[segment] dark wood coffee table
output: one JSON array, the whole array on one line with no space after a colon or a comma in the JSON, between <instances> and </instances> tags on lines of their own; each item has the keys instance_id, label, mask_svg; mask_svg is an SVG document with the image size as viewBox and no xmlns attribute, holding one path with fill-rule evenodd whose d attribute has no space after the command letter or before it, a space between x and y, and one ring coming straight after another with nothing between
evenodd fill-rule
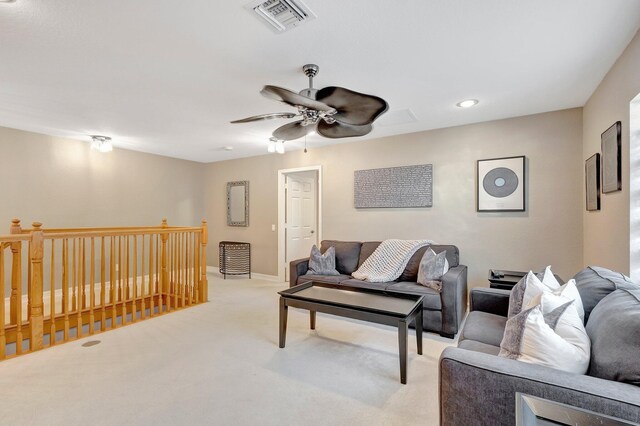
<instances>
[{"instance_id":1,"label":"dark wood coffee table","mask_svg":"<svg viewBox=\"0 0 640 426\"><path fill-rule=\"evenodd\" d=\"M380 290L365 289L341 285L328 284L315 282L308 282L280 292L280 308L279 347L284 349L286 340L287 313L289 306L309 310L310 314L310 328L315 330L316 322L316 311L344 317L376 323L394 326L398 327L398 333L401 383L406 384L408 342L407 337L409 323L415 319L415 324L417 343L417 353L422 355L423 296L404 294Z\"/></svg>"}]
</instances>

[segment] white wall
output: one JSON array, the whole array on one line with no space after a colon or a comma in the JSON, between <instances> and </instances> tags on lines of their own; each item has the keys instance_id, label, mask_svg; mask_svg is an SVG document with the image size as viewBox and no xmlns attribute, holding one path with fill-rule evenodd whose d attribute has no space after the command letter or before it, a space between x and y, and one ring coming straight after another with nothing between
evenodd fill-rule
<instances>
[{"instance_id":1,"label":"white wall","mask_svg":"<svg viewBox=\"0 0 640 426\"><path fill-rule=\"evenodd\" d=\"M640 92L640 79L637 74L640 69L640 34L637 34L606 76L584 107L583 120L583 161L601 149L601 133L617 121L622 121L622 191L601 195L601 211L589 212L584 208L584 264L589 265L600 265L629 275L630 269L630 160L630 127L629 113L630 103Z\"/></svg>"},{"instance_id":2,"label":"white wall","mask_svg":"<svg viewBox=\"0 0 640 426\"><path fill-rule=\"evenodd\" d=\"M127 226L146 226L159 225L163 217L167 218L170 225L191 226L198 225L203 217L203 179L205 168L204 164L119 149L109 153L101 153L90 150L88 142L65 139L0 127L0 234L8 234L11 218L21 218L24 228L30 228L33 221L40 221L48 228L71 227Z\"/></svg>"},{"instance_id":3,"label":"white wall","mask_svg":"<svg viewBox=\"0 0 640 426\"><path fill-rule=\"evenodd\" d=\"M277 275L277 233L271 231L271 225L277 223L277 170L318 164L323 167L323 238L328 239L351 240L378 240L388 238L426 238L460 247L462 263L469 265L469 286L486 286L488 268L522 270L537 269L553 264L561 276L569 278L582 267L582 222L583 196L581 185L583 172L582 151L582 109L561 111L332 146L310 150L308 154L298 151L280 155L275 154L208 164L206 175L206 213L210 226L209 265L217 265L217 240L236 240L251 242L254 272ZM353 205L353 170L429 163L434 166L434 203L432 208L410 209L355 209ZM475 212L476 160L481 159L525 155L527 159L527 210L523 213L479 213ZM250 202L250 225L247 229L226 227L225 184L234 180L249 180L251 185Z\"/></svg>"}]
</instances>

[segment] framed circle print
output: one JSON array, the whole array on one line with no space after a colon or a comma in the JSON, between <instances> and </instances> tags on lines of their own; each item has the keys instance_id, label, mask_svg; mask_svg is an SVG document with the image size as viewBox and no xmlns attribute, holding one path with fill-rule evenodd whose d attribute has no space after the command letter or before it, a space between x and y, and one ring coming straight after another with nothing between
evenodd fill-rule
<instances>
[{"instance_id":1,"label":"framed circle print","mask_svg":"<svg viewBox=\"0 0 640 426\"><path fill-rule=\"evenodd\" d=\"M477 160L477 212L518 212L525 211L525 156L511 157Z\"/></svg>"}]
</instances>

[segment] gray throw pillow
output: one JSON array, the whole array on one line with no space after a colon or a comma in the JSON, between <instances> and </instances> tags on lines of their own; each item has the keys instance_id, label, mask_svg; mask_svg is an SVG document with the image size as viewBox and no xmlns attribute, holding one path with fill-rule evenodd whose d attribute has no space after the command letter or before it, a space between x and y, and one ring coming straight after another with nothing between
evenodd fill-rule
<instances>
[{"instance_id":1,"label":"gray throw pillow","mask_svg":"<svg viewBox=\"0 0 640 426\"><path fill-rule=\"evenodd\" d=\"M425 252L419 266L417 278L417 283L437 291L440 292L442 288L442 276L448 271L449 267L446 257L446 250L437 254L429 247Z\"/></svg>"},{"instance_id":2,"label":"gray throw pillow","mask_svg":"<svg viewBox=\"0 0 640 426\"><path fill-rule=\"evenodd\" d=\"M332 246L328 248L324 254L322 254L315 244L312 246L309 261L309 268L306 274L309 275L341 275L336 269L335 247Z\"/></svg>"},{"instance_id":3,"label":"gray throw pillow","mask_svg":"<svg viewBox=\"0 0 640 426\"><path fill-rule=\"evenodd\" d=\"M592 311L586 329L591 341L591 359L588 374L595 377L627 383L640 386L640 290L619 289L612 292L601 300Z\"/></svg>"}]
</instances>

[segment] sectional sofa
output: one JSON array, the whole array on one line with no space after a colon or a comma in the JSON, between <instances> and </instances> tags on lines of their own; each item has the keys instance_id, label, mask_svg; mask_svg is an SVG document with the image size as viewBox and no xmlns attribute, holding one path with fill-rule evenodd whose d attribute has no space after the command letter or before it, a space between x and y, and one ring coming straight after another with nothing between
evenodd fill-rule
<instances>
[{"instance_id":1,"label":"sectional sofa","mask_svg":"<svg viewBox=\"0 0 640 426\"><path fill-rule=\"evenodd\" d=\"M340 275L307 275L309 258L300 259L290 262L290 287L310 281L316 281L361 288L369 288L402 293L416 294L425 296L423 307L423 326L424 330L438 333L442 336L452 338L456 335L466 312L467 302L467 266L459 264L459 249L453 245L430 245L436 254L445 250L450 269L442 278L442 291L438 292L430 288L417 284L418 267L427 247L423 247L412 256L401 276L396 281L383 283L372 283L355 279L351 275L373 252L381 242L364 242L325 240L321 243L320 251L323 253L331 246L335 247L336 261L336 268Z\"/></svg>"},{"instance_id":2,"label":"sectional sofa","mask_svg":"<svg viewBox=\"0 0 640 426\"><path fill-rule=\"evenodd\" d=\"M470 312L459 337L458 347L445 348L440 359L440 425L461 425L466 424L500 426L516 424L516 392L522 393L606 415L640 423L640 286L621 274L603 268L589 267L574 276L584 306L586 331L591 340L591 360L589 370L585 376L498 356L507 318L510 291L475 287L471 292Z\"/></svg>"}]
</instances>

